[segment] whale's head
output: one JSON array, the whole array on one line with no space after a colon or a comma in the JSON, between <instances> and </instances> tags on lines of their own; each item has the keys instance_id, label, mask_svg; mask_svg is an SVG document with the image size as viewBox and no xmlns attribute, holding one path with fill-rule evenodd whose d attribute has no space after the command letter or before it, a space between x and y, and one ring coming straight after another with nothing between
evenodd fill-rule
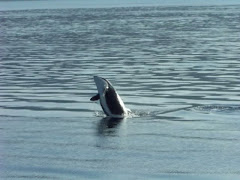
<instances>
[{"instance_id":1,"label":"whale's head","mask_svg":"<svg viewBox=\"0 0 240 180\"><path fill-rule=\"evenodd\" d=\"M108 89L112 87L111 83L107 80L103 78L98 76L94 76L94 80L97 87L98 93L101 95L105 95L108 90Z\"/></svg>"}]
</instances>

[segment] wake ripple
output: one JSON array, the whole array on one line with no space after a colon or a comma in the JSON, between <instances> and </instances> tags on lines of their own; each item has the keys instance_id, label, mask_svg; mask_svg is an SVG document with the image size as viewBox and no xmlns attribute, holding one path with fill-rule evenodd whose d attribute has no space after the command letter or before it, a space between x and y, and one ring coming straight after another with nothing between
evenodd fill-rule
<instances>
[{"instance_id":1,"label":"wake ripple","mask_svg":"<svg viewBox=\"0 0 240 180\"><path fill-rule=\"evenodd\" d=\"M240 105L201 105L203 106L198 106L191 108L190 108L187 110L200 112L211 113L227 113L240 112Z\"/></svg>"}]
</instances>

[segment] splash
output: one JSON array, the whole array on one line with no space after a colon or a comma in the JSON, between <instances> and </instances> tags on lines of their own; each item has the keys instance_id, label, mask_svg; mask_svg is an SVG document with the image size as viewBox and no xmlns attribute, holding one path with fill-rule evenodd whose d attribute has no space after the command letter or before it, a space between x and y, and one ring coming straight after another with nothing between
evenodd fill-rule
<instances>
[{"instance_id":1,"label":"splash","mask_svg":"<svg viewBox=\"0 0 240 180\"><path fill-rule=\"evenodd\" d=\"M95 111L94 113L96 117L105 117L107 116L103 113L105 112L99 111Z\"/></svg>"},{"instance_id":2,"label":"splash","mask_svg":"<svg viewBox=\"0 0 240 180\"><path fill-rule=\"evenodd\" d=\"M138 110L128 110L128 113L126 117L124 118L130 118L143 117L148 116L152 113L150 111ZM103 113L105 112L99 111L95 111L94 113L96 117L105 117L107 116Z\"/></svg>"}]
</instances>

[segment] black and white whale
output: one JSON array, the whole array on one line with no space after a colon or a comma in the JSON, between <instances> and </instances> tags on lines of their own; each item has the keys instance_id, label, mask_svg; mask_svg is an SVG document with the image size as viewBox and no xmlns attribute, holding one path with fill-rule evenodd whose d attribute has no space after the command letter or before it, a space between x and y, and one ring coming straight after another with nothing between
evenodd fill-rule
<instances>
[{"instance_id":1,"label":"black and white whale","mask_svg":"<svg viewBox=\"0 0 240 180\"><path fill-rule=\"evenodd\" d=\"M98 93L98 94L94 96L89 100L93 101L100 100L100 103L103 110L106 115L111 117L118 118L123 118L127 116L130 110L126 108L122 100L110 82L107 80L98 76L94 76L94 80L97 87Z\"/></svg>"}]
</instances>

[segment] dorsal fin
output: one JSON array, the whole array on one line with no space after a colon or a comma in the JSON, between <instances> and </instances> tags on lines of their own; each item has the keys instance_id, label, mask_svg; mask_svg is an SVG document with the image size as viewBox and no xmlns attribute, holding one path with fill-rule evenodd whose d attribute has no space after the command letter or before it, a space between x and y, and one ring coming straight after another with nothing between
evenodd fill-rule
<instances>
[{"instance_id":1,"label":"dorsal fin","mask_svg":"<svg viewBox=\"0 0 240 180\"><path fill-rule=\"evenodd\" d=\"M93 96L90 100L92 101L96 101L100 99L100 97L99 92L97 95Z\"/></svg>"}]
</instances>

